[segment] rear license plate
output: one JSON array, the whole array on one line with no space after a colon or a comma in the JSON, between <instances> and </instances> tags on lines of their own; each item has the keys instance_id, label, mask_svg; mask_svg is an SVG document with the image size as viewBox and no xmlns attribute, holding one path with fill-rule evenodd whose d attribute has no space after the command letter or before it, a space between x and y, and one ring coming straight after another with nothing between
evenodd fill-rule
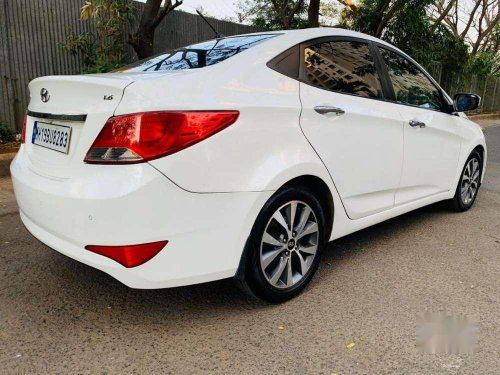
<instances>
[{"instance_id":1,"label":"rear license plate","mask_svg":"<svg viewBox=\"0 0 500 375\"><path fill-rule=\"evenodd\" d=\"M60 125L51 124L35 121L32 136L32 144L38 145L46 148L66 154L68 154L71 134L71 127Z\"/></svg>"}]
</instances>

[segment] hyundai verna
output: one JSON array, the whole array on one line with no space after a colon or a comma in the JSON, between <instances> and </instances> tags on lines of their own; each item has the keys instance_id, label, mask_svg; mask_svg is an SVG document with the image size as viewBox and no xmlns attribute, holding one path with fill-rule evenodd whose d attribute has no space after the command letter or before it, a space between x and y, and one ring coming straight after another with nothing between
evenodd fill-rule
<instances>
[{"instance_id":1,"label":"hyundai verna","mask_svg":"<svg viewBox=\"0 0 500 375\"><path fill-rule=\"evenodd\" d=\"M23 223L36 238L61 253L103 271L132 288L166 288L235 277L248 292L264 300L279 302L295 296L308 284L317 269L324 243L434 202L446 200L459 212L471 208L477 196L486 162L486 147L482 130L462 113L478 107L480 98L472 94L458 94L453 101L415 61L391 45L366 35L340 29L310 29L295 31L251 34L220 38L163 53L108 74L35 78L29 85L31 97L22 135L23 143L10 169Z\"/></svg>"}]
</instances>

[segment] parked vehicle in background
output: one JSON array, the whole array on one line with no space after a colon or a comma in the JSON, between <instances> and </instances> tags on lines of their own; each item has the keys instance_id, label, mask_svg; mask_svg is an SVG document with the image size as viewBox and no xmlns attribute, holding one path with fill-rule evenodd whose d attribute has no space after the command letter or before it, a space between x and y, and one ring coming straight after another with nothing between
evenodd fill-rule
<instances>
[{"instance_id":1,"label":"parked vehicle in background","mask_svg":"<svg viewBox=\"0 0 500 375\"><path fill-rule=\"evenodd\" d=\"M236 277L247 291L265 300L279 302L291 298L303 290L315 273L326 242L426 205L447 199L458 212L469 209L475 201L484 173L486 146L482 130L461 113L478 107L479 96L461 93L453 101L413 59L385 42L366 35L339 29L311 29L295 31L261 33L220 38L165 53L105 75L43 77L30 82L31 98L23 131L24 143L10 168L23 222L33 235L59 252L104 271L132 288L163 288Z\"/></svg>"}]
</instances>

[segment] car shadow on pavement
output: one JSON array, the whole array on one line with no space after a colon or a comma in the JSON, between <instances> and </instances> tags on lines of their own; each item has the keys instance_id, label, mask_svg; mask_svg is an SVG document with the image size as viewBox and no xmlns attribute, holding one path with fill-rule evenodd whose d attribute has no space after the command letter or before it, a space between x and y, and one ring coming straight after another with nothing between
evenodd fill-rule
<instances>
[{"instance_id":1,"label":"car shadow on pavement","mask_svg":"<svg viewBox=\"0 0 500 375\"><path fill-rule=\"evenodd\" d=\"M137 319L159 319L167 313L171 320L183 313L195 314L201 317L215 316L219 311L247 310L272 308L272 306L248 296L241 291L233 280L229 279L190 286L166 289L146 290L130 289L106 274L54 252L50 256L44 258L52 262L50 269L52 273L50 280L43 288L58 288L58 293L62 293L66 304L80 305L81 308L96 306L120 311L120 319L137 322ZM353 262L364 252L369 252L372 244L391 236L395 236L415 226L425 226L434 217L450 214L442 204L435 204L406 214L329 243L323 257L319 273L335 273L335 263ZM317 276L305 292L314 288L321 288L321 281ZM325 264L333 266L325 268Z\"/></svg>"},{"instance_id":2,"label":"car shadow on pavement","mask_svg":"<svg viewBox=\"0 0 500 375\"><path fill-rule=\"evenodd\" d=\"M412 227L421 225L425 226L427 221L439 216L446 216L454 212L447 206L445 202L439 202L396 217L333 241L328 244L327 249L324 253L322 258L323 262L328 261L334 261L345 256L353 258L360 249L365 249L369 250L371 243L389 237L396 237L403 232L408 232Z\"/></svg>"}]
</instances>

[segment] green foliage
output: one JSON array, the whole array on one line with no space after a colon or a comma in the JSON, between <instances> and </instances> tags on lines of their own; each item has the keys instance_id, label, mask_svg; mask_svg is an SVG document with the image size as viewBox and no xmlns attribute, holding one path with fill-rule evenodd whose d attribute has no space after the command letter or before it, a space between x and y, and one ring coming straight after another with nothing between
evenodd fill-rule
<instances>
[{"instance_id":1,"label":"green foliage","mask_svg":"<svg viewBox=\"0 0 500 375\"><path fill-rule=\"evenodd\" d=\"M13 130L2 123L0 123L0 143L3 143L16 141L16 134Z\"/></svg>"},{"instance_id":2,"label":"green foliage","mask_svg":"<svg viewBox=\"0 0 500 375\"><path fill-rule=\"evenodd\" d=\"M393 22L389 24L386 31L383 36L383 39L393 44L411 56L422 65L427 68L434 62L439 62L442 68L442 72L446 76L459 73L463 71L467 63L469 53L466 45L462 38L457 37L447 28L443 24L435 25L425 16L425 9L420 9L414 7L402 13Z\"/></svg>"},{"instance_id":3,"label":"green foliage","mask_svg":"<svg viewBox=\"0 0 500 375\"><path fill-rule=\"evenodd\" d=\"M495 76L500 77L500 58L499 54L492 51L487 51L479 53L474 59L471 59L466 67L466 73L476 75L482 76L486 76L491 74Z\"/></svg>"},{"instance_id":4,"label":"green foliage","mask_svg":"<svg viewBox=\"0 0 500 375\"><path fill-rule=\"evenodd\" d=\"M133 4L133 0L94 0L91 2L86 1L81 11L81 18L83 22L92 22L95 31L91 33L87 32L79 34L73 32L60 46L62 51L82 58L83 64L83 73L98 73L107 72L123 65L127 48L126 35L127 26L134 20L132 10Z\"/></svg>"},{"instance_id":5,"label":"green foliage","mask_svg":"<svg viewBox=\"0 0 500 375\"><path fill-rule=\"evenodd\" d=\"M444 76L462 73L466 66L469 53L466 45L462 38L457 37L443 24L436 25L428 16L428 8L434 0L408 0L400 7L384 28L381 38L396 46L411 56L424 67L428 67L437 62L441 65ZM362 0L355 11L350 14L350 23L353 29L367 33L374 34L380 21L380 8L384 0Z\"/></svg>"},{"instance_id":6,"label":"green foliage","mask_svg":"<svg viewBox=\"0 0 500 375\"><path fill-rule=\"evenodd\" d=\"M238 3L239 12L245 19L249 19L252 25L267 30L279 30L283 29L283 23L280 17L269 0L245 0ZM307 2L305 2L294 16L291 25L291 29L299 29L307 27ZM297 0L290 0L287 8L293 8Z\"/></svg>"}]
</instances>

